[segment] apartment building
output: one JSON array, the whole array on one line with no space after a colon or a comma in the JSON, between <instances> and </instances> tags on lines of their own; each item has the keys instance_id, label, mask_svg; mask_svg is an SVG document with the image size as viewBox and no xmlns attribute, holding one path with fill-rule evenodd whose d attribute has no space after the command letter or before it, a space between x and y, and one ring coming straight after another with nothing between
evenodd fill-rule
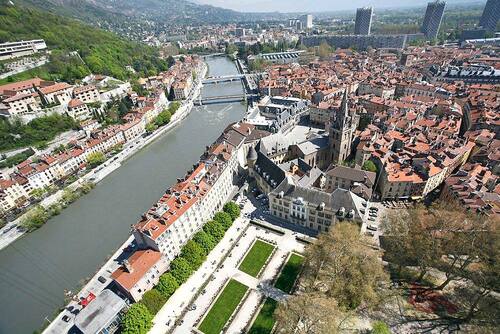
<instances>
[{"instance_id":1,"label":"apartment building","mask_svg":"<svg viewBox=\"0 0 500 334\"><path fill-rule=\"evenodd\" d=\"M131 300L135 302L140 301L144 293L152 289L158 282L162 273L163 273L167 270L169 263L165 257L160 252L149 249L135 251L128 259L124 260L119 268L113 272L111 276L122 292Z\"/></svg>"}]
</instances>

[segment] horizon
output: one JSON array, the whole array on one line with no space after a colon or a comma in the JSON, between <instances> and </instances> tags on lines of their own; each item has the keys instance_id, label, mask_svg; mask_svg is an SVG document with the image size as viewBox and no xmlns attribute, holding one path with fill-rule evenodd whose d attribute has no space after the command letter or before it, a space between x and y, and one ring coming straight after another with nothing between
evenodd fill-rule
<instances>
[{"instance_id":1,"label":"horizon","mask_svg":"<svg viewBox=\"0 0 500 334\"><path fill-rule=\"evenodd\" d=\"M390 9L424 7L429 3L435 0L401 0L397 1L391 0L353 0L347 3L339 3L339 1L323 0L312 0L305 3L300 1L280 0L240 0L236 2L232 0L189 0L195 3L228 9L246 13L271 13L276 12L285 14L288 13L305 13L303 12L316 13L353 11L361 7L374 7L374 10L381 9L385 10ZM485 4L487 0L443 0L449 5Z\"/></svg>"}]
</instances>

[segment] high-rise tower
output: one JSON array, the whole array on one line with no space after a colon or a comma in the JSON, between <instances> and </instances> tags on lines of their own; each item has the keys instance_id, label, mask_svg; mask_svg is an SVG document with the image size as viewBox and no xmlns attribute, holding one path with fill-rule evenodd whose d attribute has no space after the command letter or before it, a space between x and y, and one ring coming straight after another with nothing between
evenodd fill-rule
<instances>
[{"instance_id":1,"label":"high-rise tower","mask_svg":"<svg viewBox=\"0 0 500 334\"><path fill-rule=\"evenodd\" d=\"M370 34L373 12L373 8L371 7L364 7L362 8L358 8L356 13L355 28L355 34L358 35L368 35Z\"/></svg>"},{"instance_id":2,"label":"high-rise tower","mask_svg":"<svg viewBox=\"0 0 500 334\"><path fill-rule=\"evenodd\" d=\"M480 25L487 31L491 32L495 32L497 24L500 18L500 0L488 0L485 6L482 16L480 20Z\"/></svg>"},{"instance_id":3,"label":"high-rise tower","mask_svg":"<svg viewBox=\"0 0 500 334\"><path fill-rule=\"evenodd\" d=\"M446 3L443 1L436 0L438 1L428 3L421 31L423 32L428 39L433 39L437 38L442 20Z\"/></svg>"}]
</instances>

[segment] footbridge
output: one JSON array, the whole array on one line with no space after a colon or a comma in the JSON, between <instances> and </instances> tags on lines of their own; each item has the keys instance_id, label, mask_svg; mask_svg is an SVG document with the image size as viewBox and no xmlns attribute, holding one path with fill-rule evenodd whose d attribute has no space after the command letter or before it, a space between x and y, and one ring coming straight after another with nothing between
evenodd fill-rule
<instances>
[{"instance_id":1,"label":"footbridge","mask_svg":"<svg viewBox=\"0 0 500 334\"><path fill-rule=\"evenodd\" d=\"M193 102L196 105L201 105L216 104L223 103L240 102L245 101L252 100L258 97L258 95L256 94L249 94L241 93L239 94L225 95L205 97L201 97Z\"/></svg>"}]
</instances>

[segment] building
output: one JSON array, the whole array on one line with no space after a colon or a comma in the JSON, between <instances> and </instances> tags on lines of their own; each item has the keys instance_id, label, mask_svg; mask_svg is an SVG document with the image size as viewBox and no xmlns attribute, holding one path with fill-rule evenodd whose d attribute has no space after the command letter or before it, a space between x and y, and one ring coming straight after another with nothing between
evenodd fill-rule
<instances>
[{"instance_id":1,"label":"building","mask_svg":"<svg viewBox=\"0 0 500 334\"><path fill-rule=\"evenodd\" d=\"M402 34L400 35L323 35L301 36L301 43L308 47L319 46L324 40L331 46L338 48L346 49L352 47L356 48L358 50L365 50L369 47L379 49L403 49L406 45L407 39L407 35Z\"/></svg>"},{"instance_id":2,"label":"building","mask_svg":"<svg viewBox=\"0 0 500 334\"><path fill-rule=\"evenodd\" d=\"M489 32L495 32L498 22L500 19L500 1L496 0L488 0L485 6L482 16L480 20L479 25ZM475 39L474 37L470 39Z\"/></svg>"},{"instance_id":3,"label":"building","mask_svg":"<svg viewBox=\"0 0 500 334\"><path fill-rule=\"evenodd\" d=\"M421 30L425 35L425 37L429 39L433 39L437 38L442 20L446 3L443 1L436 0L438 1L428 3L423 23Z\"/></svg>"},{"instance_id":4,"label":"building","mask_svg":"<svg viewBox=\"0 0 500 334\"><path fill-rule=\"evenodd\" d=\"M73 118L78 121L83 121L88 119L92 117L92 114L90 110L87 105L80 100L78 99L73 99L69 101L68 106L68 114Z\"/></svg>"},{"instance_id":5,"label":"building","mask_svg":"<svg viewBox=\"0 0 500 334\"><path fill-rule=\"evenodd\" d=\"M304 29L312 29L313 27L313 17L311 14L307 14L299 17L299 21L301 22L303 30Z\"/></svg>"},{"instance_id":6,"label":"building","mask_svg":"<svg viewBox=\"0 0 500 334\"><path fill-rule=\"evenodd\" d=\"M329 136L330 156L329 160L331 163L338 164L346 160L350 154L355 132L359 122L359 116L355 114L351 114L349 110L347 95L347 91L345 91L339 110L336 112L335 116L332 120L330 129L329 130Z\"/></svg>"},{"instance_id":7,"label":"building","mask_svg":"<svg viewBox=\"0 0 500 334\"><path fill-rule=\"evenodd\" d=\"M355 22L354 33L356 35L370 35L371 27L373 12L373 8L371 7L362 7L364 8L359 8L357 9Z\"/></svg>"},{"instance_id":8,"label":"building","mask_svg":"<svg viewBox=\"0 0 500 334\"><path fill-rule=\"evenodd\" d=\"M127 307L125 301L110 290L109 289L105 289L93 300L75 316L74 322L76 327L81 333L88 334L112 334L118 331L120 327L121 317L123 312Z\"/></svg>"},{"instance_id":9,"label":"building","mask_svg":"<svg viewBox=\"0 0 500 334\"><path fill-rule=\"evenodd\" d=\"M343 189L337 189L331 193L328 193L312 187L303 187L295 184L292 178L289 175L278 187L269 193L269 201L270 211L273 216L291 223L320 232L326 231L338 221L351 221L359 223L363 223L366 213L367 201L347 190Z\"/></svg>"},{"instance_id":10,"label":"building","mask_svg":"<svg viewBox=\"0 0 500 334\"><path fill-rule=\"evenodd\" d=\"M10 180L6 180L0 179L0 215L1 215L23 204L29 197L29 195L23 187L18 183L14 181Z\"/></svg>"},{"instance_id":11,"label":"building","mask_svg":"<svg viewBox=\"0 0 500 334\"><path fill-rule=\"evenodd\" d=\"M258 59L273 64L280 64L299 63L301 56L306 54L306 50L298 50L296 51L292 51L280 52L270 53L255 55L250 55L247 59L250 64Z\"/></svg>"},{"instance_id":12,"label":"building","mask_svg":"<svg viewBox=\"0 0 500 334\"><path fill-rule=\"evenodd\" d=\"M235 36L238 37L244 37L246 36L246 32L245 28L236 28L235 31Z\"/></svg>"},{"instance_id":13,"label":"building","mask_svg":"<svg viewBox=\"0 0 500 334\"><path fill-rule=\"evenodd\" d=\"M15 58L34 54L47 48L45 41L43 39L34 40L13 42L0 43L0 61L3 60Z\"/></svg>"},{"instance_id":14,"label":"building","mask_svg":"<svg viewBox=\"0 0 500 334\"><path fill-rule=\"evenodd\" d=\"M153 288L158 282L161 275L167 270L169 263L166 258L160 252L149 249L135 251L128 259L124 260L121 266L113 272L111 276L119 288L127 297L136 302L140 300L145 292Z\"/></svg>"},{"instance_id":15,"label":"building","mask_svg":"<svg viewBox=\"0 0 500 334\"><path fill-rule=\"evenodd\" d=\"M376 173L362 170L360 169L337 165L338 166L332 166L325 174L326 178L325 187L325 191L330 193L339 188L346 189L367 200L371 198L376 177Z\"/></svg>"}]
</instances>

